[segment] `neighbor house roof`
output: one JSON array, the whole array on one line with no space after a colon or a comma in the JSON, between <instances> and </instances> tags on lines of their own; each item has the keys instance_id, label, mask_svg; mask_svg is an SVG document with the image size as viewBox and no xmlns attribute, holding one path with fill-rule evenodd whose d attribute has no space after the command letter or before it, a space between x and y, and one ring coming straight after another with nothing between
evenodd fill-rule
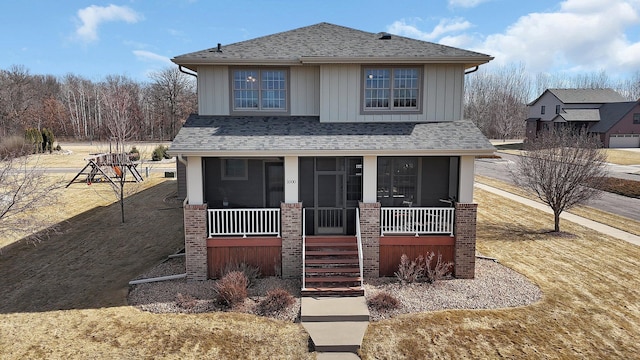
<instances>
[{"instance_id":1,"label":"neighbor house roof","mask_svg":"<svg viewBox=\"0 0 640 360\"><path fill-rule=\"evenodd\" d=\"M169 151L172 155L217 156L283 156L288 154L297 155L351 155L355 156L370 155L418 155L422 154L437 155L491 154L495 149L474 124L469 121L458 121L423 123L342 123L320 122L318 117L310 116L264 117L210 116L191 115L171 144Z\"/></svg>"},{"instance_id":2,"label":"neighbor house roof","mask_svg":"<svg viewBox=\"0 0 640 360\"><path fill-rule=\"evenodd\" d=\"M598 109L564 109L564 111L556 116L553 121L556 122L564 122L587 121L600 121L600 113Z\"/></svg>"},{"instance_id":3,"label":"neighbor house roof","mask_svg":"<svg viewBox=\"0 0 640 360\"><path fill-rule=\"evenodd\" d=\"M604 104L599 108L600 116L600 121L589 129L590 132L603 133L607 132L610 129L637 105L639 105L640 101L633 101L629 102L621 102Z\"/></svg>"},{"instance_id":4,"label":"neighbor house roof","mask_svg":"<svg viewBox=\"0 0 640 360\"><path fill-rule=\"evenodd\" d=\"M230 65L254 64L269 65L296 65L317 63L463 63L467 68L489 62L493 57L479 53L434 43L383 33L372 33L323 22L317 24L253 39L212 48L177 56L172 61L193 70L199 65L213 64Z\"/></svg>"},{"instance_id":5,"label":"neighbor house roof","mask_svg":"<svg viewBox=\"0 0 640 360\"><path fill-rule=\"evenodd\" d=\"M593 104L615 102L622 102L627 100L624 97L612 89L547 89L537 98L527 105L534 105L545 93L549 92L565 104Z\"/></svg>"}]
</instances>

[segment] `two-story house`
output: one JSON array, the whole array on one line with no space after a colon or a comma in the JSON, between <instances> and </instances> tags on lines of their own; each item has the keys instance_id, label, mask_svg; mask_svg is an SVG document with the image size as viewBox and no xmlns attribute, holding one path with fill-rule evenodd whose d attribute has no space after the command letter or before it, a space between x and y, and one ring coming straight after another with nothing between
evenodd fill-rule
<instances>
[{"instance_id":1,"label":"two-story house","mask_svg":"<svg viewBox=\"0 0 640 360\"><path fill-rule=\"evenodd\" d=\"M552 127L568 126L579 130L583 129L600 137L604 147L640 147L640 107L637 100L630 102L614 90L610 89L547 89L536 99L528 104L528 117L526 124L526 135L528 139L534 139L539 133Z\"/></svg>"},{"instance_id":2,"label":"two-story house","mask_svg":"<svg viewBox=\"0 0 640 360\"><path fill-rule=\"evenodd\" d=\"M470 121L462 120L464 77L493 58L487 55L384 33L371 33L326 23L319 24L183 55L171 59L183 69L197 73L199 114L190 116L168 150L184 165L187 191L184 209L186 262L188 279L213 279L226 264L242 262L261 267L262 273L301 278L305 289L328 287L359 287L363 277L392 276L404 252L413 257L431 250L454 262L455 277L468 278L474 277L476 205L473 201L474 156L494 153L493 146Z\"/></svg>"}]
</instances>

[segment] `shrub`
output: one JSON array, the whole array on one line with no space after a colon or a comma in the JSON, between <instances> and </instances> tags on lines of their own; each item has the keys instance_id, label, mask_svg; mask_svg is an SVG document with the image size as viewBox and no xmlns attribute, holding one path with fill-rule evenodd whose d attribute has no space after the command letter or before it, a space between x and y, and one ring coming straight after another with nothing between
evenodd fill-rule
<instances>
[{"instance_id":1,"label":"shrub","mask_svg":"<svg viewBox=\"0 0 640 360\"><path fill-rule=\"evenodd\" d=\"M129 152L128 154L131 161L139 161L140 159L140 154L138 149L134 146L133 146Z\"/></svg>"},{"instance_id":2,"label":"shrub","mask_svg":"<svg viewBox=\"0 0 640 360\"><path fill-rule=\"evenodd\" d=\"M227 263L224 268L221 272L221 277L229 273L236 271L242 272L247 278L249 282L249 287L255 284L255 280L260 277L261 273L259 268L255 266L250 265L243 262L244 263Z\"/></svg>"},{"instance_id":3,"label":"shrub","mask_svg":"<svg viewBox=\"0 0 640 360\"><path fill-rule=\"evenodd\" d=\"M56 151L61 151L62 149L60 145L61 144L57 144L54 149Z\"/></svg>"},{"instance_id":4,"label":"shrub","mask_svg":"<svg viewBox=\"0 0 640 360\"><path fill-rule=\"evenodd\" d=\"M400 304L399 300L390 294L385 292L380 292L370 298L367 302L369 306L378 311L389 311L398 308Z\"/></svg>"},{"instance_id":5,"label":"shrub","mask_svg":"<svg viewBox=\"0 0 640 360\"><path fill-rule=\"evenodd\" d=\"M427 282L432 283L441 280L450 273L453 266L453 262L442 263L442 254L438 253L437 258L436 264L433 266L431 266L431 262L435 255L432 251L426 258L426 265L425 278Z\"/></svg>"},{"instance_id":6,"label":"shrub","mask_svg":"<svg viewBox=\"0 0 640 360\"><path fill-rule=\"evenodd\" d=\"M241 271L234 271L225 275L214 284L214 291L216 295L216 299L218 303L229 306L233 306L242 302L248 297L247 290L249 283L247 277Z\"/></svg>"},{"instance_id":7,"label":"shrub","mask_svg":"<svg viewBox=\"0 0 640 360\"><path fill-rule=\"evenodd\" d=\"M168 148L169 147L161 145L158 145L153 151L152 156L152 160L155 161L159 161L163 159L168 159L171 157L167 154Z\"/></svg>"},{"instance_id":8,"label":"shrub","mask_svg":"<svg viewBox=\"0 0 640 360\"><path fill-rule=\"evenodd\" d=\"M399 265L398 270L395 275L401 282L406 283L412 283L418 280L425 274L425 270L426 266L424 257L421 255L413 261L410 261L407 255L403 254Z\"/></svg>"},{"instance_id":9,"label":"shrub","mask_svg":"<svg viewBox=\"0 0 640 360\"><path fill-rule=\"evenodd\" d=\"M177 306L184 309L189 310L193 308L197 305L197 300L192 296L188 294L184 295L181 293L177 293L176 298L176 302Z\"/></svg>"},{"instance_id":10,"label":"shrub","mask_svg":"<svg viewBox=\"0 0 640 360\"><path fill-rule=\"evenodd\" d=\"M257 310L260 315L266 315L279 312L285 309L294 303L294 299L292 295L286 290L281 288L277 288L268 292L265 298L260 301L257 306Z\"/></svg>"}]
</instances>

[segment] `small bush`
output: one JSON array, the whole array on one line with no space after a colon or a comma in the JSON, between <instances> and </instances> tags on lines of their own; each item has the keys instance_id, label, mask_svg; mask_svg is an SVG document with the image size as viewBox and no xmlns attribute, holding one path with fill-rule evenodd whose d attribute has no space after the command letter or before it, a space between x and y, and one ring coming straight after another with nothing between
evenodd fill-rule
<instances>
[{"instance_id":1,"label":"small bush","mask_svg":"<svg viewBox=\"0 0 640 360\"><path fill-rule=\"evenodd\" d=\"M61 144L57 144L54 149L56 151L61 151L62 149L60 145Z\"/></svg>"},{"instance_id":2,"label":"small bush","mask_svg":"<svg viewBox=\"0 0 640 360\"><path fill-rule=\"evenodd\" d=\"M294 303L294 299L292 295L286 290L281 288L277 288L268 292L265 298L259 302L257 306L257 310L260 315L266 315L279 312L285 309Z\"/></svg>"},{"instance_id":3,"label":"small bush","mask_svg":"<svg viewBox=\"0 0 640 360\"><path fill-rule=\"evenodd\" d=\"M216 295L216 299L218 303L229 306L233 306L242 302L246 299L248 295L247 290L249 282L246 276L241 271L234 271L225 275L214 284L214 291Z\"/></svg>"},{"instance_id":4,"label":"small bush","mask_svg":"<svg viewBox=\"0 0 640 360\"><path fill-rule=\"evenodd\" d=\"M400 304L399 300L390 294L385 292L380 292L375 295L367 301L368 305L374 309L378 311L388 311L393 310L398 308Z\"/></svg>"},{"instance_id":5,"label":"small bush","mask_svg":"<svg viewBox=\"0 0 640 360\"><path fill-rule=\"evenodd\" d=\"M152 156L152 160L155 161L159 161L163 159L168 159L171 157L167 154L168 148L169 147L161 145L158 145L153 151Z\"/></svg>"},{"instance_id":6,"label":"small bush","mask_svg":"<svg viewBox=\"0 0 640 360\"><path fill-rule=\"evenodd\" d=\"M177 306L186 310L189 310L193 308L197 305L197 300L192 296L187 294L185 295L181 294L183 293L178 293L176 296L176 302Z\"/></svg>"},{"instance_id":7,"label":"small bush","mask_svg":"<svg viewBox=\"0 0 640 360\"><path fill-rule=\"evenodd\" d=\"M438 253L437 258L436 264L433 266L431 266L431 262L435 256L433 252L429 253L425 259L426 265L425 278L427 282L432 283L443 279L450 273L453 266L453 262L442 263L442 254Z\"/></svg>"},{"instance_id":8,"label":"small bush","mask_svg":"<svg viewBox=\"0 0 640 360\"><path fill-rule=\"evenodd\" d=\"M427 265L423 256L421 255L413 261L410 261L407 255L403 254L399 265L398 270L395 275L401 282L406 283L412 283L418 281L425 273L425 269Z\"/></svg>"},{"instance_id":9,"label":"small bush","mask_svg":"<svg viewBox=\"0 0 640 360\"><path fill-rule=\"evenodd\" d=\"M134 146L133 146L129 152L128 154L131 161L139 161L140 159L140 154L138 149Z\"/></svg>"},{"instance_id":10,"label":"small bush","mask_svg":"<svg viewBox=\"0 0 640 360\"><path fill-rule=\"evenodd\" d=\"M221 272L221 277L229 273L236 271L242 272L247 278L249 282L249 287L255 284L256 279L260 277L261 273L259 268L245 263L227 263L224 268Z\"/></svg>"}]
</instances>

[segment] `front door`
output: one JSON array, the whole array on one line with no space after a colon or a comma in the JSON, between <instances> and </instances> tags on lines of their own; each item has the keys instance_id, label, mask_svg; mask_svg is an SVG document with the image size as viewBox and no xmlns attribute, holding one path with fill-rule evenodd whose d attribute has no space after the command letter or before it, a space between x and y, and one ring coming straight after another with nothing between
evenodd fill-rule
<instances>
[{"instance_id":1,"label":"front door","mask_svg":"<svg viewBox=\"0 0 640 360\"><path fill-rule=\"evenodd\" d=\"M346 210L345 205L346 199L344 170L339 171L316 171L316 195L315 193L316 204L314 214L314 222L316 226L316 234L345 234L345 220Z\"/></svg>"},{"instance_id":2,"label":"front door","mask_svg":"<svg viewBox=\"0 0 640 360\"><path fill-rule=\"evenodd\" d=\"M284 167L282 162L265 162L265 206L268 208L276 208L280 207L280 203L284 201Z\"/></svg>"}]
</instances>

